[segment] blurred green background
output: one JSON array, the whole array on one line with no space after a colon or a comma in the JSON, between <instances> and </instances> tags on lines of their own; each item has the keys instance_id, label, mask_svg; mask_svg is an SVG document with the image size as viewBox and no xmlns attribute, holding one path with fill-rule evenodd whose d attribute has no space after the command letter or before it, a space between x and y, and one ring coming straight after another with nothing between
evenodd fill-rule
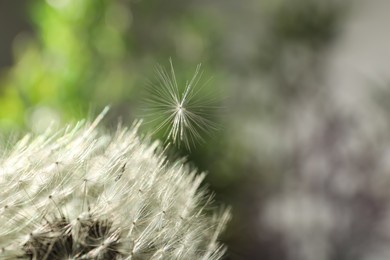
<instances>
[{"instance_id":1,"label":"blurred green background","mask_svg":"<svg viewBox=\"0 0 390 260\"><path fill-rule=\"evenodd\" d=\"M389 111L388 100L390 96L389 85L390 36L384 27L390 21L386 12L390 7L386 1L286 0L212 0L164 0L20 0L0 2L0 129L5 134L29 131L42 132L51 124L58 126L84 118L93 118L108 104L111 108L105 122L108 127L115 127L119 119L129 126L134 119L142 117L142 101L149 94L145 90L149 80L154 78L156 63L168 68L171 57L180 83L192 78L197 64L202 63L204 81L212 79L206 86L211 91L217 91L223 112L216 119L221 128L191 151L180 150L174 152L183 155L198 168L209 172L207 180L220 203L233 205L233 218L222 240L229 246L225 259L325 260L390 259L390 188ZM145 132L154 131L145 127Z\"/></svg>"}]
</instances>

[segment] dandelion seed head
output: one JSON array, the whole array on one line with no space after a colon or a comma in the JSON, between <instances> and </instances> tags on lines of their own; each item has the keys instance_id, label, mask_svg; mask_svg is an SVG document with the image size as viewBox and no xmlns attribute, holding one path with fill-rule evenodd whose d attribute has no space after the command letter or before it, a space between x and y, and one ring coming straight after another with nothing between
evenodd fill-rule
<instances>
[{"instance_id":1,"label":"dandelion seed head","mask_svg":"<svg viewBox=\"0 0 390 260\"><path fill-rule=\"evenodd\" d=\"M105 133L98 126L101 116L92 123L84 122L57 132L49 131L36 137L32 135L23 139L10 150L4 151L0 160L0 259L149 259L154 257L164 259L218 259L223 253L218 238L226 219L224 211L213 218L208 192L200 186L205 176L188 167L182 160L168 163L157 141L151 144L147 139L141 139L137 133L138 123L129 129L119 128L115 134Z\"/></svg>"}]
</instances>

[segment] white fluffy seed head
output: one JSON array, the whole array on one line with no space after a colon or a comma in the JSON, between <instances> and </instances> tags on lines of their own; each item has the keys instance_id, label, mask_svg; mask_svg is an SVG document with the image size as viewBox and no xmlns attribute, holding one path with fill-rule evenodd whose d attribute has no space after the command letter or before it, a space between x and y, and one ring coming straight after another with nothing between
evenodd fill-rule
<instances>
[{"instance_id":1,"label":"white fluffy seed head","mask_svg":"<svg viewBox=\"0 0 390 260\"><path fill-rule=\"evenodd\" d=\"M210 212L207 192L200 187L205 174L199 174L180 160L173 163L167 162L157 143L151 143L147 140L139 138L136 132L139 124L135 124L131 129L119 128L115 134L103 134L97 127L99 117L95 122L68 127L59 132L50 131L37 137L27 136L14 145L13 149L3 152L0 161L0 235L0 259L14 259L18 257L29 259L202 259L219 259L225 250L216 240L229 217L228 211Z\"/></svg>"}]
</instances>

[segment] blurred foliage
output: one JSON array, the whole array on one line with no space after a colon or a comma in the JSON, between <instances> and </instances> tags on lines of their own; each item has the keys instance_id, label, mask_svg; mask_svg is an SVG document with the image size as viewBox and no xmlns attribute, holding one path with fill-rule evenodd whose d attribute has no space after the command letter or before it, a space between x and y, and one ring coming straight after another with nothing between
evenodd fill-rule
<instances>
[{"instance_id":1,"label":"blurred foliage","mask_svg":"<svg viewBox=\"0 0 390 260\"><path fill-rule=\"evenodd\" d=\"M308 78L315 78L324 72L322 64L324 64L328 50L340 34L341 29L340 25L345 17L348 9L347 1L342 2L330 0L326 1L316 0L299 0L295 1L276 1L273 5L269 7L269 11L265 16L265 28L260 41L259 55L257 59L257 66L261 72L268 74L264 77L272 77L273 97L270 101L277 105L290 100L294 101L298 98L310 94L310 91L318 91L312 83L308 83Z\"/></svg>"},{"instance_id":2,"label":"blurred foliage","mask_svg":"<svg viewBox=\"0 0 390 260\"><path fill-rule=\"evenodd\" d=\"M44 107L50 110L62 120L84 117L91 104L101 107L103 103L111 103L123 98L128 98L132 90L132 78L125 62L128 57L124 36L126 28L129 24L129 17L124 8L109 1L36 1L31 4L31 15L35 25L36 35L35 39L20 35L16 40L15 52L16 58L15 66L11 70L7 80L2 88L5 93L1 98L11 104L17 104L17 116L15 121L18 125L29 124L24 120L37 109ZM7 114L1 116L3 124L15 119L15 115ZM120 11L118 15L113 13L115 8Z\"/></svg>"}]
</instances>

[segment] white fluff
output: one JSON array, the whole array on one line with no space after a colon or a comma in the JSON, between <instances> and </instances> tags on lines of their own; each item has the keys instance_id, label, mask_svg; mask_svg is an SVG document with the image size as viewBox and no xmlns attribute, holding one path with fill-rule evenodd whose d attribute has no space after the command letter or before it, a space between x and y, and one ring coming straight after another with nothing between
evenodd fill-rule
<instances>
[{"instance_id":1,"label":"white fluff","mask_svg":"<svg viewBox=\"0 0 390 260\"><path fill-rule=\"evenodd\" d=\"M167 162L158 143L139 138L137 134L138 123L129 129L119 127L115 134L103 134L97 127L102 115L93 122L85 124L81 123L58 132L51 131L36 137L28 135L15 144L11 150L3 151L0 164L0 246L3 250L0 254L0 259L13 259L18 256L35 259L109 259L219 259L224 252L223 247L217 241L218 236L229 217L227 210L216 212L207 211L209 202L207 192L199 187L205 175L191 169L181 160L172 163Z\"/></svg>"}]
</instances>

